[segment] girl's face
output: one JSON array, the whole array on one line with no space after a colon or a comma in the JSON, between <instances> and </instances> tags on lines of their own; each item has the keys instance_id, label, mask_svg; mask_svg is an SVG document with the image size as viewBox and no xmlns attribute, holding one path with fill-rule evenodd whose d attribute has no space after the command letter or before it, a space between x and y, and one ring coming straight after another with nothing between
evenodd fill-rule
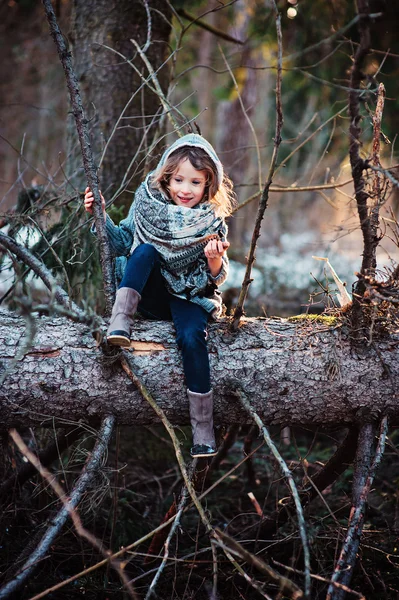
<instances>
[{"instance_id":1,"label":"girl's face","mask_svg":"<svg viewBox=\"0 0 399 600\"><path fill-rule=\"evenodd\" d=\"M173 203L179 206L185 206L191 208L200 203L204 196L207 179L206 171L195 170L188 158L180 162L176 170L172 175L169 182L169 194Z\"/></svg>"}]
</instances>

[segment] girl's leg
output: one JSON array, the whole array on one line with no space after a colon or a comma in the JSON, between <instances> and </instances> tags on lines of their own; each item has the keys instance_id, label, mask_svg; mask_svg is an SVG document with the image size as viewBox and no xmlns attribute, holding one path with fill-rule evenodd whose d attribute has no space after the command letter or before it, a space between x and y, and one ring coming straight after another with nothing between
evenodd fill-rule
<instances>
[{"instance_id":1,"label":"girl's leg","mask_svg":"<svg viewBox=\"0 0 399 600\"><path fill-rule=\"evenodd\" d=\"M168 296L159 267L159 255L156 249L148 243L138 246L128 260L122 281L117 292L107 333L107 340L114 345L125 347L130 346L130 334L134 315L138 309L151 318L165 319L170 318L169 303ZM145 311L148 303L150 310Z\"/></svg>"},{"instance_id":2,"label":"girl's leg","mask_svg":"<svg viewBox=\"0 0 399 600\"><path fill-rule=\"evenodd\" d=\"M159 265L159 253L151 244L140 244L134 251L128 259L123 278L119 286L119 289L126 287L132 288L141 294L155 266Z\"/></svg>"},{"instance_id":3,"label":"girl's leg","mask_svg":"<svg viewBox=\"0 0 399 600\"><path fill-rule=\"evenodd\" d=\"M206 329L208 318L208 313L198 305L172 296L170 300L170 307L176 330L178 344L182 352L184 372L188 388L187 393L189 401L191 422L193 435L193 445L190 452L192 457L208 457L216 454L216 446L213 427L213 395L210 385L210 373L209 360L206 341Z\"/></svg>"},{"instance_id":4,"label":"girl's leg","mask_svg":"<svg viewBox=\"0 0 399 600\"><path fill-rule=\"evenodd\" d=\"M176 331L177 343L182 352L183 364L187 387L193 392L202 393L206 393L210 391L210 373L209 360L206 339L206 331L209 314L200 306L191 302L172 296L170 298L170 308Z\"/></svg>"}]
</instances>

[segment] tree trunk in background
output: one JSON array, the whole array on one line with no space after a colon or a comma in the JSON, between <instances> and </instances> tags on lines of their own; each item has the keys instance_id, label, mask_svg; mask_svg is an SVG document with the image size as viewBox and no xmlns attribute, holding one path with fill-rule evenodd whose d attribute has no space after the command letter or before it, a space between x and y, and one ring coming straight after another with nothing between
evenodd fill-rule
<instances>
[{"instance_id":1,"label":"tree trunk in background","mask_svg":"<svg viewBox=\"0 0 399 600\"><path fill-rule=\"evenodd\" d=\"M159 99L146 86L131 99L142 83L140 76L120 56L101 46L105 45L114 49L133 62L144 76L148 77L148 70L129 39L134 39L143 47L147 39L148 19L142 0L75 0L70 34L75 70L78 77L87 117L91 119L92 145L97 163L118 119L128 103L129 104L107 149L99 174L101 186L107 201L118 190L127 171L128 175L124 191L115 199L115 206L130 206L132 198L130 192L134 191L142 179L146 152L156 133L158 117L150 127L151 119L160 109ZM151 43L146 53L155 73L168 56L171 12L166 2L159 0L150 0L151 24ZM69 120L68 149L71 154L68 171L71 182L81 190L86 186L81 164L80 151L77 151L77 140L74 120ZM158 74L161 86L165 91L168 85L169 69L165 66ZM138 153L133 165L129 166L137 151Z\"/></svg>"},{"instance_id":2,"label":"tree trunk in background","mask_svg":"<svg viewBox=\"0 0 399 600\"><path fill-rule=\"evenodd\" d=\"M202 135L208 139L216 149L218 145L217 134L217 128L215 127L217 106L214 94L214 75L210 69L201 67L193 70L190 80L191 85L196 94L198 101L198 112L201 113L197 121L200 126ZM197 26L196 39L198 35L198 64L211 67L214 64L216 52L219 57L219 52L217 49L218 38L212 33ZM219 19L223 17L223 11L209 13L206 18L206 22L214 27L219 27ZM214 5L211 0L208 1L203 10L210 10Z\"/></svg>"},{"instance_id":3,"label":"tree trunk in background","mask_svg":"<svg viewBox=\"0 0 399 600\"><path fill-rule=\"evenodd\" d=\"M233 392L239 384L266 424L313 426L323 424L344 424L367 421L383 414L391 414L397 420L399 407L395 392L399 385L399 335L379 341L375 340L376 350L369 348L357 354L338 328L315 323L297 324L281 319L246 319L236 335L229 333L227 322L219 321L209 327L209 348L212 382L215 393L215 419L217 424L251 422ZM119 424L147 425L158 421L152 410L118 364L103 355L87 328L62 319L39 318L37 322L38 332L33 345L11 370L0 390L0 421L4 429L13 426L54 425L54 420L65 419L70 423L80 420L96 425L102 416L111 413L116 416ZM134 325L133 340L136 351L129 355L133 370L148 388L173 424L188 424L189 418L181 360L171 323L138 320ZM25 321L9 312L0 311L0 373L11 366L13 359L22 350L25 332Z\"/></svg>"}]
</instances>

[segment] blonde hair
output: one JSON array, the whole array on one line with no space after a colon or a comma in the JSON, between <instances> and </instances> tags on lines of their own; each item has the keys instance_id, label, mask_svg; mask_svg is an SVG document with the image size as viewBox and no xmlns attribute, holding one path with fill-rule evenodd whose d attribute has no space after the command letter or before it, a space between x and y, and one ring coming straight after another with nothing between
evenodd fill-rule
<instances>
[{"instance_id":1,"label":"blonde hair","mask_svg":"<svg viewBox=\"0 0 399 600\"><path fill-rule=\"evenodd\" d=\"M215 208L215 212L218 216L225 217L231 215L236 202L235 195L233 191L233 184L229 177L224 173L222 183L218 184L218 172L215 164L205 150L201 148L190 146L182 146L170 154L163 165L159 165L153 173L151 180L151 185L155 188L169 195L169 184L171 176L176 172L180 163L188 158L194 169L206 172L206 181L204 197L203 201L209 201Z\"/></svg>"}]
</instances>

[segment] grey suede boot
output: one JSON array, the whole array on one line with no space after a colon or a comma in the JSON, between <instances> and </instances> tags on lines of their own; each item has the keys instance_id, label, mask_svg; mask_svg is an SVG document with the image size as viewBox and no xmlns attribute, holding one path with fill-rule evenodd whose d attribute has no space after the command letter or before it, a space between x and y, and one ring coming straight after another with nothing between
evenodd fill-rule
<instances>
[{"instance_id":1,"label":"grey suede boot","mask_svg":"<svg viewBox=\"0 0 399 600\"><path fill-rule=\"evenodd\" d=\"M123 287L117 290L115 302L113 306L110 322L107 332L107 341L111 344L123 347L130 347L130 334L133 321L133 317L136 312L138 304L141 299L140 294L134 289L127 287Z\"/></svg>"},{"instance_id":2,"label":"grey suede boot","mask_svg":"<svg viewBox=\"0 0 399 600\"><path fill-rule=\"evenodd\" d=\"M188 399L189 399L190 416L193 438L193 444L190 453L193 458L215 456L217 452L213 426L213 394L212 390L207 393L198 393L187 390Z\"/></svg>"}]
</instances>

